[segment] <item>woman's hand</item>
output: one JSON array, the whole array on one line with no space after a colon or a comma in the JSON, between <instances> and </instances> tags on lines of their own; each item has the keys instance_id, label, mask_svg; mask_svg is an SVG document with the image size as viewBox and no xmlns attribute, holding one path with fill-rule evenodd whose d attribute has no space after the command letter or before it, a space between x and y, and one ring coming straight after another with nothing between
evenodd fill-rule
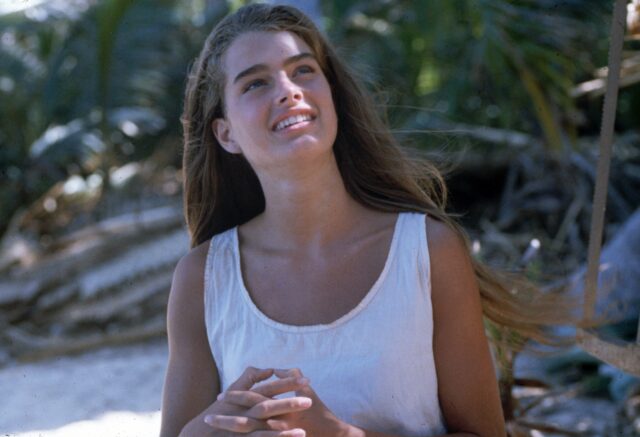
<instances>
[{"instance_id":1,"label":"woman's hand","mask_svg":"<svg viewBox=\"0 0 640 437\"><path fill-rule=\"evenodd\" d=\"M337 418L322 402L298 369L283 369L256 374L260 379L239 379L237 385L230 386L228 391L219 396L219 402L224 402L230 412L205 417L206 422L216 429L231 431L235 434L247 434L253 436L282 436L301 437L306 435L316 437L329 436L334 437L347 435L351 427ZM271 397L294 390L298 396L284 399L273 399ZM262 384L254 385L270 376L274 373L279 379ZM241 414L233 413L233 409Z\"/></svg>"},{"instance_id":2,"label":"woman's hand","mask_svg":"<svg viewBox=\"0 0 640 437\"><path fill-rule=\"evenodd\" d=\"M258 369L249 367L243 373L238 380L231 384L226 392L220 394L212 406L210 413L205 416L204 421L213 428L224 433L215 435L223 437L243 434L254 437L304 437L306 433L302 429L289 427L283 423L273 424L268 424L270 417L296 413L309 408L313 404L310 398L298 396L284 399L272 399L277 395L298 390L306 386L309 382L306 378L291 375L261 384L257 384L274 375L274 369Z\"/></svg>"},{"instance_id":3,"label":"woman's hand","mask_svg":"<svg viewBox=\"0 0 640 437\"><path fill-rule=\"evenodd\" d=\"M267 422L272 426L281 426L285 425L290 428L299 428L304 429L308 437L346 437L357 429L337 418L333 413L321 400L309 384L307 384L295 391L297 396L305 397L311 399L312 405L310 408L303 410L285 414L281 416L272 418ZM275 376L284 380L291 377L302 378L303 376L299 369L290 369L286 370L274 370Z\"/></svg>"}]
</instances>

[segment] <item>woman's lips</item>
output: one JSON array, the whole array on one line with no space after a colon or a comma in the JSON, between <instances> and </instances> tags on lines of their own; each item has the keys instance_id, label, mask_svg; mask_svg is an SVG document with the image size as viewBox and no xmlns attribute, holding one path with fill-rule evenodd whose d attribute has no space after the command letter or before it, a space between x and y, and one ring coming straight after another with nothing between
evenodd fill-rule
<instances>
[{"instance_id":1,"label":"woman's lips","mask_svg":"<svg viewBox=\"0 0 640 437\"><path fill-rule=\"evenodd\" d=\"M300 110L296 111L289 111L285 114L277 119L275 123L273 124L272 129L275 132L283 130L297 124L315 120L316 116L311 112L307 110Z\"/></svg>"}]
</instances>

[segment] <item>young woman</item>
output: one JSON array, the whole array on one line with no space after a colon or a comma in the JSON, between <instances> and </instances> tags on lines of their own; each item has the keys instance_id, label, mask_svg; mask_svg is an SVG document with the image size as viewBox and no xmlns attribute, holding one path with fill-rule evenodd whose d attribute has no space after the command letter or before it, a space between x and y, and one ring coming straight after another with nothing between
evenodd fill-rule
<instances>
[{"instance_id":1,"label":"young woman","mask_svg":"<svg viewBox=\"0 0 640 437\"><path fill-rule=\"evenodd\" d=\"M185 212L193 249L176 266L168 308L169 359L162 410L162 437L249 436L505 436L505 429L497 383L483 323L483 315L533 336L540 332L514 295L487 270L470 258L463 232L444 212L445 188L438 172L426 161L410 156L401 149L377 114L371 100L309 19L290 6L250 5L223 19L209 36L189 78L183 118L184 133Z\"/></svg>"}]
</instances>

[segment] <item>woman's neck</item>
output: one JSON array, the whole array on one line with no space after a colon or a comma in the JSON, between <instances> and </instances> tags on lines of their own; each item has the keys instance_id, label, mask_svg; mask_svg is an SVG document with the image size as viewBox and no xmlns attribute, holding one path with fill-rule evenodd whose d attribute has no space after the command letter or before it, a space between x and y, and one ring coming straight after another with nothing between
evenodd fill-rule
<instances>
[{"instance_id":1,"label":"woman's neck","mask_svg":"<svg viewBox=\"0 0 640 437\"><path fill-rule=\"evenodd\" d=\"M288 173L287 177L280 176L277 178L261 177L261 182L265 196L266 204L265 212L248 223L246 228L251 229L251 235L258 235L263 244L273 247L310 253L321 251L337 241L341 240L353 230L354 224L361 222L371 211L354 200L347 192L333 154L331 159L323 161L322 165L316 164L310 168Z\"/></svg>"}]
</instances>

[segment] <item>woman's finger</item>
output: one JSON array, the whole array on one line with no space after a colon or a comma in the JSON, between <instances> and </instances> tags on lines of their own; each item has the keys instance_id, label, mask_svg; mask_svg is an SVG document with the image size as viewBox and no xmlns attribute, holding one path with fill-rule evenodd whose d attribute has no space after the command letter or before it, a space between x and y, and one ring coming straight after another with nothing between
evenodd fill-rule
<instances>
[{"instance_id":1,"label":"woman's finger","mask_svg":"<svg viewBox=\"0 0 640 437\"><path fill-rule=\"evenodd\" d=\"M312 406L312 400L307 397L290 397L292 398L278 399L271 399L260 403L254 406L247 411L247 415L253 418L260 419L265 419L276 416L305 410Z\"/></svg>"},{"instance_id":2,"label":"woman's finger","mask_svg":"<svg viewBox=\"0 0 640 437\"><path fill-rule=\"evenodd\" d=\"M281 431L255 431L247 435L253 437L306 437L306 432L302 429L291 429L293 430Z\"/></svg>"},{"instance_id":3,"label":"woman's finger","mask_svg":"<svg viewBox=\"0 0 640 437\"><path fill-rule=\"evenodd\" d=\"M207 415L204 419L205 423L216 429L235 432L238 433L247 433L258 430L265 429L267 425L263 422L250 417L240 416L216 415Z\"/></svg>"},{"instance_id":4,"label":"woman's finger","mask_svg":"<svg viewBox=\"0 0 640 437\"><path fill-rule=\"evenodd\" d=\"M275 379L271 381L264 382L257 385L250 390L260 394L265 397L271 398L284 393L296 391L309 384L309 378L291 376L280 379Z\"/></svg>"},{"instance_id":5,"label":"woman's finger","mask_svg":"<svg viewBox=\"0 0 640 437\"><path fill-rule=\"evenodd\" d=\"M248 408L250 408L261 402L269 400L270 399L261 394L253 391L247 390L243 391L237 390L229 390L222 393L218 396L218 400L221 400L227 403Z\"/></svg>"},{"instance_id":6,"label":"woman's finger","mask_svg":"<svg viewBox=\"0 0 640 437\"><path fill-rule=\"evenodd\" d=\"M290 369L274 369L274 373L278 378L295 377L301 378L304 377L304 376L299 368L292 368Z\"/></svg>"},{"instance_id":7,"label":"woman's finger","mask_svg":"<svg viewBox=\"0 0 640 437\"><path fill-rule=\"evenodd\" d=\"M253 367L247 367L240 377L233 383L227 389L234 390L248 390L252 387L257 383L269 378L273 375L273 369L260 369Z\"/></svg>"}]
</instances>

